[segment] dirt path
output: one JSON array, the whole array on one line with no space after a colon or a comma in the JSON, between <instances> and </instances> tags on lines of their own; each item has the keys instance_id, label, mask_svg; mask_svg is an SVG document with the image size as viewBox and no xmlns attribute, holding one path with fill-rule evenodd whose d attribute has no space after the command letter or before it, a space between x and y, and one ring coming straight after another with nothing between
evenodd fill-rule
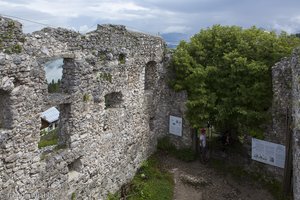
<instances>
[{"instance_id":1,"label":"dirt path","mask_svg":"<svg viewBox=\"0 0 300 200\"><path fill-rule=\"evenodd\" d=\"M244 182L238 182L229 175L225 175L217 172L212 169L207 165L202 164L198 161L191 162L189 163L181 161L169 156L163 154L159 156L162 166L174 174L175 190L173 199L176 200L273 200L273 197L266 191L262 189L258 186L252 183Z\"/></svg>"}]
</instances>

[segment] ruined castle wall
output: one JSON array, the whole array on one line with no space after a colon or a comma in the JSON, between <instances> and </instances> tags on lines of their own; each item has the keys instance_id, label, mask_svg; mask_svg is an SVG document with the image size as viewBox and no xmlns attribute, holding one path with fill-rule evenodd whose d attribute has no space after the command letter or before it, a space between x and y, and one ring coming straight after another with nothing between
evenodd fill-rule
<instances>
[{"instance_id":1,"label":"ruined castle wall","mask_svg":"<svg viewBox=\"0 0 300 200\"><path fill-rule=\"evenodd\" d=\"M286 139L287 131L292 131L290 127L292 123L292 119L291 115L292 111L292 69L290 61L290 58L283 58L280 62L276 63L272 68L272 80L273 98L271 110L270 110L272 118L264 134L265 137L264 140L278 144L286 145ZM252 166L259 169L261 168L266 170L266 172L280 180L283 180L284 169L270 165L265 164L254 161L252 162ZM251 155L251 151L249 151L250 157Z\"/></svg>"},{"instance_id":2,"label":"ruined castle wall","mask_svg":"<svg viewBox=\"0 0 300 200\"><path fill-rule=\"evenodd\" d=\"M290 64L292 68L292 75L293 73L292 79L293 83L292 84L292 106L293 128L293 149L292 153L293 157L293 189L294 199L296 200L300 200L300 122L299 124L300 116L300 103L299 105L300 99L300 81L299 83L300 77L300 49L296 49L293 53L292 57L290 59Z\"/></svg>"},{"instance_id":3,"label":"ruined castle wall","mask_svg":"<svg viewBox=\"0 0 300 200\"><path fill-rule=\"evenodd\" d=\"M268 132L267 136L267 140L277 143L282 144L286 146L287 130L292 132L293 177L293 189L294 199L300 199L300 178L299 180L300 174L300 145L299 141L300 137L299 124L300 115L299 104L300 97L299 88L300 67L299 62L299 57L300 53L299 49L295 49L291 57L282 59L282 61L278 63L274 66L272 70L273 82L273 92L274 92L272 116L273 120L272 126L272 130ZM283 177L283 169L281 169L269 167L275 174L281 174Z\"/></svg>"},{"instance_id":4,"label":"ruined castle wall","mask_svg":"<svg viewBox=\"0 0 300 200\"><path fill-rule=\"evenodd\" d=\"M157 93L154 95L160 97L153 100L157 101L153 103L153 105L159 105L148 109L152 109L153 116L150 116L150 131L153 131L157 137L162 137L166 135L169 137L171 142L178 148L188 148L192 147L193 143L190 127L185 115L187 110L186 104L187 100L187 95L186 91L176 92L169 87L168 80L170 80L173 73L169 71L168 67L160 68L159 74L160 74L158 82L159 88L155 92ZM182 118L182 136L177 136L169 133L169 119L170 115ZM167 67L170 62L171 54L168 54L165 59L165 60Z\"/></svg>"},{"instance_id":5,"label":"ruined castle wall","mask_svg":"<svg viewBox=\"0 0 300 200\"><path fill-rule=\"evenodd\" d=\"M187 97L183 94L175 94L169 89L167 93L163 89L167 87L165 80L165 44L161 38L128 31L122 26L103 25L96 28L98 29L85 35L61 28L55 29L49 28L27 35L22 34L21 25L14 21L2 17L0 26L1 36L7 34L7 24L10 24L11 39L1 40L0 57L0 167L1 174L0 181L0 199L70 199L73 194L79 199L104 199L109 192L114 192L131 179L139 166L155 148L157 138L168 132L168 114L182 114L184 110L182 101ZM38 143L40 139L40 113L45 110L50 103L44 68L45 62L62 57L64 61L60 100L56 102L60 112L59 137L59 145L38 149ZM22 48L10 48L17 44Z\"/></svg>"},{"instance_id":6,"label":"ruined castle wall","mask_svg":"<svg viewBox=\"0 0 300 200\"><path fill-rule=\"evenodd\" d=\"M286 132L289 130L287 126L287 120L291 120L290 116L292 111L292 69L290 61L290 58L284 58L279 62L275 64L272 68L272 76L273 94L272 117L271 129L266 136L267 140L272 142L281 144L285 145L286 141Z\"/></svg>"}]
</instances>

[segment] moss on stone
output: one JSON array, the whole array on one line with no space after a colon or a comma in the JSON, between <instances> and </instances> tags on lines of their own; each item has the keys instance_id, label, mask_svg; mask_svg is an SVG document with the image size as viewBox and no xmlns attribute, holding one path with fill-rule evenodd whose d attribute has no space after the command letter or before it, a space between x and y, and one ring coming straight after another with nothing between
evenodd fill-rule
<instances>
[{"instance_id":1,"label":"moss on stone","mask_svg":"<svg viewBox=\"0 0 300 200\"><path fill-rule=\"evenodd\" d=\"M126 60L126 56L124 54L120 54L119 57L119 63L121 64L125 64Z\"/></svg>"},{"instance_id":2,"label":"moss on stone","mask_svg":"<svg viewBox=\"0 0 300 200\"><path fill-rule=\"evenodd\" d=\"M112 82L112 75L109 73L101 72L103 73L98 72L96 77L98 81L102 81L101 80L110 82L111 84Z\"/></svg>"},{"instance_id":3,"label":"moss on stone","mask_svg":"<svg viewBox=\"0 0 300 200\"><path fill-rule=\"evenodd\" d=\"M91 100L91 96L90 95L86 93L85 95L84 93L83 100L85 102L87 102Z\"/></svg>"}]
</instances>

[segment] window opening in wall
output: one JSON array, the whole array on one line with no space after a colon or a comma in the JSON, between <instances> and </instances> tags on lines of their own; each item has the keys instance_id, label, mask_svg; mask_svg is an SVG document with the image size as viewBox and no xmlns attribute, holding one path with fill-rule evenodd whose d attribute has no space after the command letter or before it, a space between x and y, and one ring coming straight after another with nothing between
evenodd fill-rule
<instances>
[{"instance_id":1,"label":"window opening in wall","mask_svg":"<svg viewBox=\"0 0 300 200\"><path fill-rule=\"evenodd\" d=\"M41 148L48 146L57 145L58 143L58 133L59 117L60 113L57 107L52 107L42 112L40 116L41 120L40 140L38 144L38 147Z\"/></svg>"},{"instance_id":2,"label":"window opening in wall","mask_svg":"<svg viewBox=\"0 0 300 200\"><path fill-rule=\"evenodd\" d=\"M73 76L73 73L76 69L73 67L74 63L73 59L55 58L43 64L45 69L49 92L50 93L45 100L44 104L46 107L42 112L40 117L41 119L41 134L40 141L38 144L38 148L55 145L55 149L65 148L70 145L70 127L71 103L65 103L64 101L67 94L66 91L68 91L72 85L63 83L64 81L71 82L77 78ZM60 82L62 84L60 87ZM67 72L65 71L67 68ZM73 78L70 80L68 79Z\"/></svg>"},{"instance_id":3,"label":"window opening in wall","mask_svg":"<svg viewBox=\"0 0 300 200\"><path fill-rule=\"evenodd\" d=\"M147 63L145 69L145 87L144 85L145 90L153 90L155 86L155 82L156 82L158 78L157 71L157 66L155 61L151 61Z\"/></svg>"},{"instance_id":4,"label":"window opening in wall","mask_svg":"<svg viewBox=\"0 0 300 200\"><path fill-rule=\"evenodd\" d=\"M0 89L0 129L8 129L12 128L12 114L10 104L10 97L9 93Z\"/></svg>"},{"instance_id":5,"label":"window opening in wall","mask_svg":"<svg viewBox=\"0 0 300 200\"><path fill-rule=\"evenodd\" d=\"M63 66L63 58L57 58L47 62L44 64L44 68L46 73L46 77L48 85L48 92L51 93L56 93L60 92L59 88L61 83Z\"/></svg>"},{"instance_id":6,"label":"window opening in wall","mask_svg":"<svg viewBox=\"0 0 300 200\"><path fill-rule=\"evenodd\" d=\"M40 143L39 141L38 146L40 148L42 148L48 146L56 145L56 148L65 148L69 146L70 138L70 136L69 129L70 131L69 122L71 114L71 104L67 103L68 104L60 104L59 106L55 106L48 109L41 113L40 117L41 117Z\"/></svg>"},{"instance_id":7,"label":"window opening in wall","mask_svg":"<svg viewBox=\"0 0 300 200\"><path fill-rule=\"evenodd\" d=\"M106 94L104 98L105 98L105 109L110 108L120 108L123 102L123 96L121 92L111 92L113 93Z\"/></svg>"}]
</instances>

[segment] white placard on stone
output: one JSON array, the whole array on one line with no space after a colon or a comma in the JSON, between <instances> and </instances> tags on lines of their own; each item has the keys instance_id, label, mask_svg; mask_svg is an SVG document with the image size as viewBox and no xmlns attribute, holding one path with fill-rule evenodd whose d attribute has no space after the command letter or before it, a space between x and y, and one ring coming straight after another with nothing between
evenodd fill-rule
<instances>
[{"instance_id":1,"label":"white placard on stone","mask_svg":"<svg viewBox=\"0 0 300 200\"><path fill-rule=\"evenodd\" d=\"M284 168L285 162L285 153L286 149L285 146L279 144L268 142L266 141L253 138L252 139L252 159L257 161L275 166L282 168Z\"/></svg>"},{"instance_id":2,"label":"white placard on stone","mask_svg":"<svg viewBox=\"0 0 300 200\"><path fill-rule=\"evenodd\" d=\"M179 136L182 136L182 118L174 116L171 116L170 114L169 123L169 133L172 134Z\"/></svg>"}]
</instances>

